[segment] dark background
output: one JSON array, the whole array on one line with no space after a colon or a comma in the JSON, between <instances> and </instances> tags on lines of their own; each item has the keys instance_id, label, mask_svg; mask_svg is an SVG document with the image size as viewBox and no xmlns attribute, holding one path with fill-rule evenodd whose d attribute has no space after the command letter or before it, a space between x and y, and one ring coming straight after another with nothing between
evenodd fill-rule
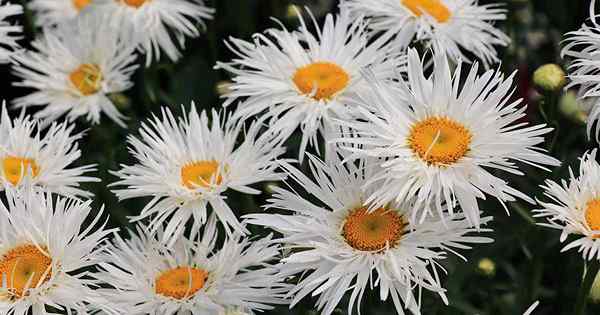
<instances>
[{"instance_id":1,"label":"dark background","mask_svg":"<svg viewBox=\"0 0 600 315\"><path fill-rule=\"evenodd\" d=\"M227 61L232 57L222 41L230 36L249 39L252 34L277 25L269 17L275 17L290 27L297 26L296 17L289 8L289 4L308 5L318 17L337 10L337 0L305 1L271 0L208 0L208 4L216 9L215 19L208 22L207 32L197 39L188 39L184 57L175 64L165 59L145 69L143 57L139 59L140 66L133 79L135 86L122 95L114 95L120 110L129 117L128 129L122 129L104 116L100 125L93 126L83 120L77 122L77 130L87 132L81 145L83 154L80 164L98 163L99 171L94 175L101 178L104 182L86 185L87 190L94 191L96 208L104 204L110 212L112 226L128 227L127 216L138 214L146 200L140 199L118 203L107 185L117 180L108 170L117 170L120 163L134 163L126 150L125 137L131 133L136 133L141 121L158 112L161 106L169 106L177 114L181 113L181 103L187 108L193 99L199 108L222 108L216 85L229 78L227 73L211 69L216 60ZM470 251L462 251L470 261L464 262L453 256L443 263L449 274L444 281L451 305L445 307L438 297L428 293L424 294L422 311L423 315L448 314L519 315L534 301L538 299L542 302L535 315L572 314L577 289L582 278L583 260L575 251L560 254L559 232L536 226L530 214L534 206L523 203L510 204L510 217L496 201L483 202L482 208L496 219L491 225L495 243L479 246ZM531 80L533 71L539 66L546 63L566 64L559 54L564 33L577 29L588 16L588 1L578 0L503 1L508 11L508 20L499 26L507 32L513 41L509 47L500 51L503 61L501 67L507 73L518 70L518 86L515 97L524 97L529 105L527 120L538 123L545 122L539 114L540 107L557 113L551 123L558 131L547 138L547 148L565 164L549 173L524 167L528 176L508 179L519 189L534 197L543 198L539 185L547 178L565 178L569 166L578 167L577 159L585 150L595 147L595 143L587 141L584 125L560 113L556 107L562 93L543 95L536 92ZM259 211L269 194L266 184L261 184L264 191L262 195L252 196L230 193L228 202L240 214ZM376 291L366 293L361 313L369 315L396 313L391 302L381 302ZM10 66L0 66L1 97L9 101L30 91L10 86L15 79L10 73ZM317 314L312 307L314 301L306 300L291 311L283 307L268 314ZM22 43L25 48L39 30L34 30L31 12L27 12L19 22L25 26L25 38ZM494 263L494 272L484 272L478 265L483 257ZM296 157L298 136L289 141L289 157ZM587 314L600 313L600 306L592 305ZM337 314L345 314L346 303L342 302Z\"/></svg>"}]
</instances>

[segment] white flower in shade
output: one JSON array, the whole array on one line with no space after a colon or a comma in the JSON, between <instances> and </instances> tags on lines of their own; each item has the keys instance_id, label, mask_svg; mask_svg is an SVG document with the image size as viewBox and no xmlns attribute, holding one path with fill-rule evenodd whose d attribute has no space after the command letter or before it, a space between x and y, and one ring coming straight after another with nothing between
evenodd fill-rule
<instances>
[{"instance_id":1,"label":"white flower in shade","mask_svg":"<svg viewBox=\"0 0 600 315\"><path fill-rule=\"evenodd\" d=\"M10 24L6 19L17 15L22 14L23 10L22 6L8 3L2 0L0 0L0 63L6 63L11 55L14 48L18 47L17 41L20 37L19 36L22 31L22 27L20 26Z\"/></svg>"},{"instance_id":2,"label":"white flower in shade","mask_svg":"<svg viewBox=\"0 0 600 315\"><path fill-rule=\"evenodd\" d=\"M579 87L578 97L592 104L587 120L587 135L591 137L593 125L596 124L595 135L597 141L600 141L600 126L597 122L600 117L600 77L597 76L597 70L600 65L600 55L596 54L600 47L600 26L598 23L598 17L595 12L595 1L591 1L590 12L590 23L582 25L580 29L566 34L567 38L565 40L566 44L561 53L562 58L569 57L574 59L568 69L568 77L570 82L565 88Z\"/></svg>"},{"instance_id":3,"label":"white flower in shade","mask_svg":"<svg viewBox=\"0 0 600 315\"><path fill-rule=\"evenodd\" d=\"M52 26L60 24L69 23L73 22L83 10L87 8L94 0L33 0L29 2L28 7L35 13L36 17L35 21L38 26Z\"/></svg>"},{"instance_id":4,"label":"white flower in shade","mask_svg":"<svg viewBox=\"0 0 600 315\"><path fill-rule=\"evenodd\" d=\"M533 203L531 198L513 188L503 179L496 177L492 171L500 170L518 175L523 175L515 162L522 162L544 169L544 165L560 165L559 161L545 154L545 150L535 146L544 141L543 135L552 130L544 125L529 126L521 120L525 116L526 106L521 106L521 100L511 101L514 74L505 80L503 73L490 70L479 76L477 63L472 67L467 78L461 83L462 64L458 65L452 76L446 55L435 54L433 74L427 78L424 74L424 66L415 50L410 50L409 54L407 82L400 82L393 88L373 83L373 90L362 98L365 120L339 122L352 128L360 137L345 137L335 141L350 142L360 145L347 148L359 156L374 156L386 159L381 171L367 181L367 187L377 187L366 201L379 207L391 201L403 202L416 196L417 210L410 214L412 218L424 217L434 209L441 213L447 206L452 214L457 203L471 224L478 227L480 220L480 210L476 199L484 199L488 195L498 199L505 209L505 201L514 201L516 196Z\"/></svg>"},{"instance_id":5,"label":"white flower in shade","mask_svg":"<svg viewBox=\"0 0 600 315\"><path fill-rule=\"evenodd\" d=\"M95 216L91 217L90 201L85 202L64 198L54 198L49 194L37 194L30 190L7 190L7 205L0 204L0 273L0 314L21 315L34 314L39 315L54 314L58 311L73 314L87 314L88 308L106 307L103 299L94 289L98 283L87 270L101 261L100 245L113 230L105 229L105 224L98 224L103 212L102 208ZM45 307L55 308L54 312Z\"/></svg>"},{"instance_id":6,"label":"white flower in shade","mask_svg":"<svg viewBox=\"0 0 600 315\"><path fill-rule=\"evenodd\" d=\"M558 183L547 179L543 187L545 191L544 195L549 198L550 202L537 202L544 208L536 210L536 217L546 218L549 223L539 223L541 225L556 229L563 230L560 239L563 243L568 236L574 234L577 238L564 247L563 252L576 247L583 257L589 260L595 259L600 260L600 190L598 184L600 180L600 166L596 160L597 149L590 152L583 155L578 174L574 174L573 170L570 170L570 177L568 181L564 180Z\"/></svg>"},{"instance_id":7,"label":"white flower in shade","mask_svg":"<svg viewBox=\"0 0 600 315\"><path fill-rule=\"evenodd\" d=\"M347 8L356 16L364 15L370 18L370 28L377 32L382 32L396 36L396 47L406 47L414 40L422 42L428 47L432 47L439 53L445 52L453 61L468 60L470 54L481 60L486 67L499 62L496 51L495 46L507 46L510 40L502 31L493 26L493 22L506 20L505 10L498 4L479 5L477 0L346 0L341 6Z\"/></svg>"},{"instance_id":8,"label":"white flower in shade","mask_svg":"<svg viewBox=\"0 0 600 315\"><path fill-rule=\"evenodd\" d=\"M275 172L278 166L277 157L286 150L281 146L282 138L268 132L257 136L262 126L260 122L253 123L245 133L245 140L236 147L236 141L240 134L242 124L223 126L222 122L228 119L213 111L210 117L203 111L199 116L193 103L191 109L183 119L177 120L166 107L162 111L162 119L155 116L148 123L143 123L140 132L140 138L129 136L130 150L139 163L130 166L122 165L122 169L113 173L121 179L112 185L127 186L115 191L120 200L139 197L153 197L134 221L154 215L149 225L154 231L161 227L164 222L168 222L164 235L164 241L174 242L184 231L186 222L193 218L192 237L206 221L209 205L230 234L232 228L241 232L247 231L239 222L235 214L225 201L224 191L231 189L250 194L259 194L259 190L250 187L253 183L280 180L282 175Z\"/></svg>"},{"instance_id":9,"label":"white flower in shade","mask_svg":"<svg viewBox=\"0 0 600 315\"><path fill-rule=\"evenodd\" d=\"M274 245L270 237L253 241L244 239L237 235L227 239L220 249L215 248L216 234L216 220L211 216L200 241L193 241L182 237L171 247L167 247L154 235L141 227L137 229L138 235L131 233L127 241L116 235L113 246L106 247L107 262L100 264L102 271L98 277L114 289L101 290L111 308L119 311L115 314L143 315L150 314L173 315L204 314L209 315L248 314L273 308L271 304L283 304L287 285L282 282L284 278L274 266L279 254L278 246ZM236 313L236 309L245 311Z\"/></svg>"},{"instance_id":10,"label":"white flower in shade","mask_svg":"<svg viewBox=\"0 0 600 315\"><path fill-rule=\"evenodd\" d=\"M227 70L234 75L225 106L242 99L233 119L246 119L255 115L263 115L271 119L271 129L276 130L285 130L289 134L299 126L303 133L300 149L300 157L303 157L307 143L316 146L319 131L324 137L328 132L332 118L350 119L353 113L353 108L347 104L357 92L365 89L367 84L361 75L361 71L368 68L382 80L389 79L402 70L406 60L404 54L393 53L385 46L389 38L385 36L371 42L366 33L366 21L361 18L351 19L347 11L343 10L335 17L329 13L322 28L316 27L316 36L311 33L299 14L301 26L296 32L271 29L262 34L255 34L253 43L231 38L227 46L239 57L228 63L218 62L216 67Z\"/></svg>"},{"instance_id":11,"label":"white flower in shade","mask_svg":"<svg viewBox=\"0 0 600 315\"><path fill-rule=\"evenodd\" d=\"M103 7L112 18L112 24L120 27L122 36L129 37L131 33L133 38L142 50L147 54L146 61L148 67L154 59L159 60L162 51L173 61L177 61L181 56L180 50L184 47L186 37L196 38L200 36L199 25L205 28L204 20L211 19L215 10L206 6L203 0L96 0L97 4Z\"/></svg>"},{"instance_id":12,"label":"white flower in shade","mask_svg":"<svg viewBox=\"0 0 600 315\"><path fill-rule=\"evenodd\" d=\"M65 114L70 120L84 115L91 123L99 123L101 114L105 114L119 125L125 127L122 116L107 95L124 91L131 87L130 76L137 66L132 64L136 58L134 53L135 47L125 40L119 40L114 29L108 26L104 18L98 14L84 14L76 22L64 24L55 29L48 29L32 44L35 50L12 55L16 64L13 68L16 75L23 80L13 85L34 89L30 94L16 99L14 103L17 107L40 106L45 107L37 112L34 117L51 121Z\"/></svg>"},{"instance_id":13,"label":"white flower in shade","mask_svg":"<svg viewBox=\"0 0 600 315\"><path fill-rule=\"evenodd\" d=\"M3 105L0 121L0 181L1 187L20 187L24 185L31 185L39 189L71 197L79 196L90 197L92 194L79 188L79 184L83 182L96 182L100 180L83 174L95 170L94 165L88 165L69 168L81 155L77 141L81 139L82 134L73 134L74 125L70 125L65 122L60 124L54 123L44 131L40 130L39 124L23 113L17 118L12 121Z\"/></svg>"},{"instance_id":14,"label":"white flower in shade","mask_svg":"<svg viewBox=\"0 0 600 315\"><path fill-rule=\"evenodd\" d=\"M441 285L439 275L441 267L438 261L446 258L447 252L457 253L453 248L468 249L470 243L481 243L492 242L489 238L466 235L474 230L462 215L440 218L435 215L429 216L420 224L409 218L415 203L409 202L398 203L392 202L374 209L365 202L371 190L363 191L364 184L379 170L379 160L372 158L344 164L332 150L325 163L309 154L310 166L314 180L310 179L299 170L286 163L282 166L300 187L307 191L300 193L274 187L275 192L268 207L291 211L291 215L267 214L247 214L248 223L267 226L282 234L281 243L293 253L283 259L280 268L282 273L288 275L301 275L296 286L289 291L293 306L306 296L318 296L317 307L322 314L327 315L332 313L345 294L349 293L348 315L359 304L366 289L379 291L381 301L391 298L399 315L404 313L403 309L408 309L414 314L420 314L420 297L423 289L435 292L447 303L445 292ZM490 218L483 218L482 223L488 222Z\"/></svg>"}]
</instances>

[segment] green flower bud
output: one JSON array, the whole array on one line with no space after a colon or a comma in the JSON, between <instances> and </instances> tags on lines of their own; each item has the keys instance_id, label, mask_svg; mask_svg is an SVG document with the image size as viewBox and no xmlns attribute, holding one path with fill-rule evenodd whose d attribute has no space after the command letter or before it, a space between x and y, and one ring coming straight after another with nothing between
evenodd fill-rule
<instances>
[{"instance_id":1,"label":"green flower bud","mask_svg":"<svg viewBox=\"0 0 600 315\"><path fill-rule=\"evenodd\" d=\"M581 124L585 124L587 118L587 114L581 103L577 99L576 93L572 91L568 91L568 92L562 95L559 101L559 109L562 114L574 122Z\"/></svg>"},{"instance_id":2,"label":"green flower bud","mask_svg":"<svg viewBox=\"0 0 600 315\"><path fill-rule=\"evenodd\" d=\"M541 89L547 91L556 91L561 89L565 86L566 82L566 78L565 73L561 67L555 64L547 64L540 67L534 72L533 77L534 84Z\"/></svg>"}]
</instances>

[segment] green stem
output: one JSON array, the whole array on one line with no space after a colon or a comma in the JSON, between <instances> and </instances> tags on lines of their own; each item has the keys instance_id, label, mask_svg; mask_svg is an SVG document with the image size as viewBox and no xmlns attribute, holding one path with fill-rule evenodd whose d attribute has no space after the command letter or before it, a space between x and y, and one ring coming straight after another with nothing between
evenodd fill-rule
<instances>
[{"instance_id":1,"label":"green stem","mask_svg":"<svg viewBox=\"0 0 600 315\"><path fill-rule=\"evenodd\" d=\"M593 284L595 278L597 274L600 269L600 263L597 259L593 259L588 263L586 272L578 294L576 302L574 315L581 315L585 314L585 310L590 290Z\"/></svg>"}]
</instances>

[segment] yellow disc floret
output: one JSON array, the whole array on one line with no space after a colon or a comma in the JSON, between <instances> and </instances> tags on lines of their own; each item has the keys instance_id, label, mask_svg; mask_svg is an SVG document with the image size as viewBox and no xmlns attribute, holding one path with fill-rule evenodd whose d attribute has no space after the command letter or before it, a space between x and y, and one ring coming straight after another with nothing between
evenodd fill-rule
<instances>
[{"instance_id":1,"label":"yellow disc floret","mask_svg":"<svg viewBox=\"0 0 600 315\"><path fill-rule=\"evenodd\" d=\"M421 160L425 161L429 164L441 166L446 166L456 162L461 158L465 156L469 150L472 138L470 131L464 125L445 117L431 117L417 123L412 126L408 140L408 144L412 150Z\"/></svg>"},{"instance_id":2,"label":"yellow disc floret","mask_svg":"<svg viewBox=\"0 0 600 315\"><path fill-rule=\"evenodd\" d=\"M392 248L398 244L402 236L405 232L405 228L407 224L402 216L390 209L379 208L370 212L366 207L361 207L350 212L343 224L343 236L348 244L355 249L363 251L380 251L388 246Z\"/></svg>"},{"instance_id":3,"label":"yellow disc floret","mask_svg":"<svg viewBox=\"0 0 600 315\"><path fill-rule=\"evenodd\" d=\"M73 2L73 4L77 10L81 10L85 8L92 0L72 0Z\"/></svg>"},{"instance_id":4,"label":"yellow disc floret","mask_svg":"<svg viewBox=\"0 0 600 315\"><path fill-rule=\"evenodd\" d=\"M592 230L596 232L600 232L600 198L598 199L594 199L588 202L587 203L585 211L585 217L588 227ZM593 237L600 238L600 234Z\"/></svg>"},{"instance_id":5,"label":"yellow disc floret","mask_svg":"<svg viewBox=\"0 0 600 315\"><path fill-rule=\"evenodd\" d=\"M184 267L179 267L165 271L158 276L155 280L155 292L158 294L180 300L191 297L204 287L206 281L208 276L208 272L202 269L193 267L186 266Z\"/></svg>"},{"instance_id":6,"label":"yellow disc floret","mask_svg":"<svg viewBox=\"0 0 600 315\"><path fill-rule=\"evenodd\" d=\"M222 169L220 169L218 161L213 160L209 160L207 161L197 161L186 165L181 168L181 179L183 185L191 189L196 189L199 187L209 187L213 183L219 185L222 181Z\"/></svg>"},{"instance_id":7,"label":"yellow disc floret","mask_svg":"<svg viewBox=\"0 0 600 315\"><path fill-rule=\"evenodd\" d=\"M401 0L402 4L412 12L416 16L420 16L425 13L433 17L436 21L440 23L444 23L448 21L451 17L451 13L447 6L445 6L441 0Z\"/></svg>"},{"instance_id":8,"label":"yellow disc floret","mask_svg":"<svg viewBox=\"0 0 600 315\"><path fill-rule=\"evenodd\" d=\"M101 70L98 65L92 64L82 64L76 69L70 73L69 78L71 82L74 86L82 95L86 96L94 94L100 90L101 84L103 77Z\"/></svg>"},{"instance_id":9,"label":"yellow disc floret","mask_svg":"<svg viewBox=\"0 0 600 315\"><path fill-rule=\"evenodd\" d=\"M21 181L22 177L28 174L28 172L31 172L32 177L36 177L39 173L39 168L34 160L29 158L8 156L3 159L2 164L2 168L4 179L11 183L11 184L16 185Z\"/></svg>"},{"instance_id":10,"label":"yellow disc floret","mask_svg":"<svg viewBox=\"0 0 600 315\"><path fill-rule=\"evenodd\" d=\"M10 295L20 298L27 294L27 289L36 288L50 279L52 272L51 268L53 260L49 257L36 246L31 244L16 246L0 257L0 278L4 284L5 282Z\"/></svg>"},{"instance_id":11,"label":"yellow disc floret","mask_svg":"<svg viewBox=\"0 0 600 315\"><path fill-rule=\"evenodd\" d=\"M124 3L128 5L129 6L137 8L141 7L144 4L148 1L151 1L149 0L124 0Z\"/></svg>"},{"instance_id":12,"label":"yellow disc floret","mask_svg":"<svg viewBox=\"0 0 600 315\"><path fill-rule=\"evenodd\" d=\"M349 84L350 76L339 66L329 62L316 62L300 68L296 71L293 77L293 81L302 94L309 95L316 100L328 100L341 91Z\"/></svg>"}]
</instances>

